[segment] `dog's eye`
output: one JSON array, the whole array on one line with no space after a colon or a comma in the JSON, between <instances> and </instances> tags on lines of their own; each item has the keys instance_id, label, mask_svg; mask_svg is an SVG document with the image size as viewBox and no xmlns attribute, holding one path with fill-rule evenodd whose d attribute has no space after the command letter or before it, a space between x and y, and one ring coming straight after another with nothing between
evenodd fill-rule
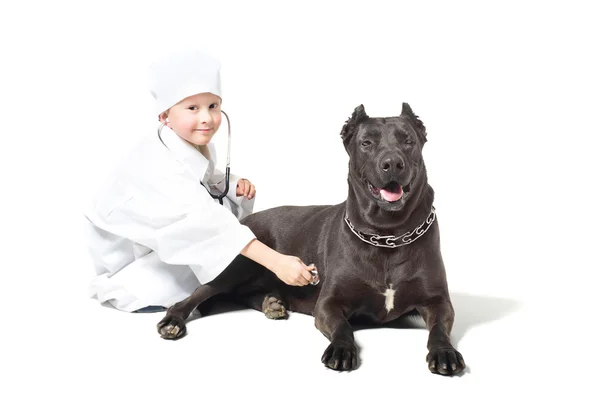
<instances>
[{"instance_id":1,"label":"dog's eye","mask_svg":"<svg viewBox=\"0 0 600 397\"><path fill-rule=\"evenodd\" d=\"M372 143L373 142L366 140L368 141L364 141L361 143L363 144L361 145L366 147L371 145Z\"/></svg>"},{"instance_id":2,"label":"dog's eye","mask_svg":"<svg viewBox=\"0 0 600 397\"><path fill-rule=\"evenodd\" d=\"M407 138L405 142L405 144L412 145L413 143L413 141L409 138Z\"/></svg>"}]
</instances>

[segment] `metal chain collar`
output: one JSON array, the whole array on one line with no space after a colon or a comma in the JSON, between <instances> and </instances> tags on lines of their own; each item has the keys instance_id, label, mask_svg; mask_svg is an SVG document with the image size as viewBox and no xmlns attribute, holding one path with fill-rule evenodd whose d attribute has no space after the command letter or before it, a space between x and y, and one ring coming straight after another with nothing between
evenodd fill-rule
<instances>
[{"instance_id":1,"label":"metal chain collar","mask_svg":"<svg viewBox=\"0 0 600 397\"><path fill-rule=\"evenodd\" d=\"M352 232L363 241L374 246L388 248L395 248L410 244L427 232L427 231L435 219L435 207L432 206L430 213L424 222L419 225L415 229L400 236L382 236L374 234L369 234L356 230L350 221L347 215L345 215L344 220Z\"/></svg>"}]
</instances>

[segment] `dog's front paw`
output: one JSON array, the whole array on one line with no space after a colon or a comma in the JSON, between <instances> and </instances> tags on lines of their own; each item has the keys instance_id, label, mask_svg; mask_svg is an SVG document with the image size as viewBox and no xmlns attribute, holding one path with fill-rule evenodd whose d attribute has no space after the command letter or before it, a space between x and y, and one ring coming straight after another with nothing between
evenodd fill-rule
<instances>
[{"instance_id":1,"label":"dog's front paw","mask_svg":"<svg viewBox=\"0 0 600 397\"><path fill-rule=\"evenodd\" d=\"M322 356L321 361L329 368L340 371L347 371L356 369L358 365L357 349L353 342L349 343L337 342L332 342L327 348Z\"/></svg>"},{"instance_id":2,"label":"dog's front paw","mask_svg":"<svg viewBox=\"0 0 600 397\"><path fill-rule=\"evenodd\" d=\"M175 340L185 336L186 332L185 322L183 318L172 315L166 315L157 325L158 334L159 333L163 339Z\"/></svg>"},{"instance_id":3,"label":"dog's front paw","mask_svg":"<svg viewBox=\"0 0 600 397\"><path fill-rule=\"evenodd\" d=\"M450 376L458 374L464 370L466 366L462 355L455 349L451 347L446 347L442 348L434 348L430 350L426 358L428 362L429 370L433 373Z\"/></svg>"}]
</instances>

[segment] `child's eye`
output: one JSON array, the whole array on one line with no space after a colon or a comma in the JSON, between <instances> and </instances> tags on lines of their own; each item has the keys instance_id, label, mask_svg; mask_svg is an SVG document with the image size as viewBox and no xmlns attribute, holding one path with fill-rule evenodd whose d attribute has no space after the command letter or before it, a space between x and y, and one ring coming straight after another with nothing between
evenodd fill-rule
<instances>
[{"instance_id":1,"label":"child's eye","mask_svg":"<svg viewBox=\"0 0 600 397\"><path fill-rule=\"evenodd\" d=\"M188 109L194 111L198 109L197 106L189 106Z\"/></svg>"},{"instance_id":2,"label":"child's eye","mask_svg":"<svg viewBox=\"0 0 600 397\"><path fill-rule=\"evenodd\" d=\"M214 109L218 107L219 105L218 103L214 103L210 105L210 109Z\"/></svg>"}]
</instances>

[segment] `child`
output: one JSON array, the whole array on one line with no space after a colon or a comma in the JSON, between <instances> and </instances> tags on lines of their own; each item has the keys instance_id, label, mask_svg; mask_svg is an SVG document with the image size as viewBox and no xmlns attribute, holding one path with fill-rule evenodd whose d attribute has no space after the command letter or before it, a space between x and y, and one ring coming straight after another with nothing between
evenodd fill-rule
<instances>
[{"instance_id":1,"label":"child","mask_svg":"<svg viewBox=\"0 0 600 397\"><path fill-rule=\"evenodd\" d=\"M103 186L86 212L89 248L97 274L91 285L91 296L103 303L126 312L162 310L187 297L201 284L211 281L225 269L239 253L272 270L284 283L303 287L312 280L312 266L306 266L299 258L278 253L260 242L246 226L240 224L239 220L252 213L255 193L254 184L230 174L230 188L221 205L209 195L208 189L220 195L225 189L223 173L215 169L215 149L210 142L221 123L220 62L204 54L193 51L174 53L155 63L150 67L150 88L157 105L157 112L162 128L145 136Z\"/></svg>"}]
</instances>

